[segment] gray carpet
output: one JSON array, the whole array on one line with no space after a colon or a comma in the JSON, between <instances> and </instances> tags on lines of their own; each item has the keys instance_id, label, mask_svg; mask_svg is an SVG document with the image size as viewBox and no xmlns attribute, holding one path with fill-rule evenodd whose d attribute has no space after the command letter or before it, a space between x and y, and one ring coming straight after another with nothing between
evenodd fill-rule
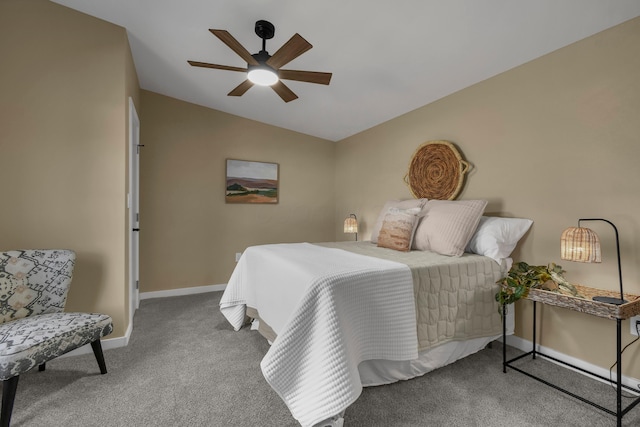
<instances>
[{"instance_id":1,"label":"gray carpet","mask_svg":"<svg viewBox=\"0 0 640 427\"><path fill-rule=\"evenodd\" d=\"M277 395L268 385L261 374L259 362L268 349L266 341L256 332L245 329L235 333L216 307L222 293L144 300L136 314L132 336L128 347L104 351L109 374L100 375L93 355L67 357L49 362L45 372L32 371L21 376L11 426L252 426L294 427L298 425ZM615 418L514 371L502 372L501 344L495 343L492 347L419 378L379 387L365 388L360 398L345 412L345 427L368 426L616 426ZM610 406L615 408L615 390L609 386L541 360L522 365ZM640 407L636 407L623 420L623 426L640 426ZM517 355L519 351L509 348L509 356Z\"/></svg>"}]
</instances>

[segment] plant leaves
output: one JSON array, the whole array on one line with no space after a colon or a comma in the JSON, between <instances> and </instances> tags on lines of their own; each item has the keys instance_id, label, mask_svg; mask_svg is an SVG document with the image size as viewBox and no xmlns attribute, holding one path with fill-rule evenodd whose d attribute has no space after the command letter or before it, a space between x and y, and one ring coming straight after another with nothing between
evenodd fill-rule
<instances>
[{"instance_id":1,"label":"plant leaves","mask_svg":"<svg viewBox=\"0 0 640 427\"><path fill-rule=\"evenodd\" d=\"M506 276L496 282L500 287L499 291L496 293L495 298L500 304L499 310L502 315L502 306L512 303L520 299L528 296L530 288L536 288L542 286L545 282L552 281L558 285L556 290L550 291L568 294L575 296L581 297L576 288L565 279L563 275L565 272L559 264L551 263L546 266L532 266L523 261L514 264Z\"/></svg>"}]
</instances>

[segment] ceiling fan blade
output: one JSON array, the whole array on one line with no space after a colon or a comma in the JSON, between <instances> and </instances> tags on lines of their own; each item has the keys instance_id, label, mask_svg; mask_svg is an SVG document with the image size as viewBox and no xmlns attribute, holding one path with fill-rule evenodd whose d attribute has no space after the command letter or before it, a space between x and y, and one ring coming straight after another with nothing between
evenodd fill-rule
<instances>
[{"instance_id":1,"label":"ceiling fan blade","mask_svg":"<svg viewBox=\"0 0 640 427\"><path fill-rule=\"evenodd\" d=\"M217 37L250 65L259 65L258 61L228 32L225 30L210 29L209 31Z\"/></svg>"},{"instance_id":2,"label":"ceiling fan blade","mask_svg":"<svg viewBox=\"0 0 640 427\"><path fill-rule=\"evenodd\" d=\"M250 80L245 80L239 85L230 92L229 91L228 96L241 96L254 85L253 84Z\"/></svg>"},{"instance_id":3,"label":"ceiling fan blade","mask_svg":"<svg viewBox=\"0 0 640 427\"><path fill-rule=\"evenodd\" d=\"M279 81L270 87L281 97L284 102L289 102L294 100L298 98L296 94L281 81Z\"/></svg>"},{"instance_id":4,"label":"ceiling fan blade","mask_svg":"<svg viewBox=\"0 0 640 427\"><path fill-rule=\"evenodd\" d=\"M247 72L247 69L238 67L229 66L214 64L195 61L188 60L187 62L191 65L194 66L198 67L218 69L225 70L243 72Z\"/></svg>"},{"instance_id":5,"label":"ceiling fan blade","mask_svg":"<svg viewBox=\"0 0 640 427\"><path fill-rule=\"evenodd\" d=\"M266 61L266 64L278 70L282 66L288 63L313 47L312 45L301 36L296 33L277 51Z\"/></svg>"},{"instance_id":6,"label":"ceiling fan blade","mask_svg":"<svg viewBox=\"0 0 640 427\"><path fill-rule=\"evenodd\" d=\"M308 71L290 70L284 70L280 69L278 72L280 79L292 80L311 83L321 84L328 85L330 82L333 73L319 72Z\"/></svg>"}]
</instances>

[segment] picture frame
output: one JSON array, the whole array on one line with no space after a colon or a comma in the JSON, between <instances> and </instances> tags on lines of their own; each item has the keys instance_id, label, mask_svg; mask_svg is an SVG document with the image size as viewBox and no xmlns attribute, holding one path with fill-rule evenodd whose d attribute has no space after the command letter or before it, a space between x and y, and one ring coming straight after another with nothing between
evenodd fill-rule
<instances>
[{"instance_id":1,"label":"picture frame","mask_svg":"<svg viewBox=\"0 0 640 427\"><path fill-rule=\"evenodd\" d=\"M225 202L235 204L241 203L258 204L277 204L279 200L279 164L277 163L231 159L226 159Z\"/></svg>"}]
</instances>

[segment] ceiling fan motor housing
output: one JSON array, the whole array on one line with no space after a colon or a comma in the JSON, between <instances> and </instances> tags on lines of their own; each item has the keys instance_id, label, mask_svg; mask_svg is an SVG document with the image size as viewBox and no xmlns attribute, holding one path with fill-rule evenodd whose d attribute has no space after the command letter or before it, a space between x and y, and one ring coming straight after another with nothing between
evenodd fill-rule
<instances>
[{"instance_id":1,"label":"ceiling fan motor housing","mask_svg":"<svg viewBox=\"0 0 640 427\"><path fill-rule=\"evenodd\" d=\"M265 64L265 63L271 56L266 50L262 50L258 53L250 55L257 61L261 64Z\"/></svg>"}]
</instances>

